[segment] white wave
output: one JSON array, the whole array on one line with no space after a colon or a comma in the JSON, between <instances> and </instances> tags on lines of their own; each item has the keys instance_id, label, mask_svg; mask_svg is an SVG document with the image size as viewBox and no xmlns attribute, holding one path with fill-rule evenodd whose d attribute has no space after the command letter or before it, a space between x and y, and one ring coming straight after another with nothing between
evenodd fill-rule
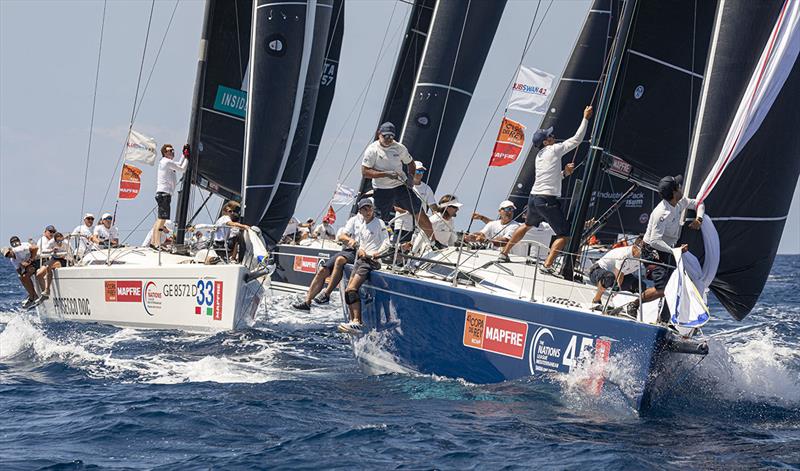
<instances>
[{"instance_id":1,"label":"white wave","mask_svg":"<svg viewBox=\"0 0 800 471\"><path fill-rule=\"evenodd\" d=\"M392 348L390 332L373 330L360 337L355 337L352 341L355 355L360 364L367 374L374 375L397 373L404 374L417 374L414 370L402 364L400 360L391 352Z\"/></svg>"},{"instance_id":2,"label":"white wave","mask_svg":"<svg viewBox=\"0 0 800 471\"><path fill-rule=\"evenodd\" d=\"M342 308L338 298L335 293L328 305L318 305L314 303L310 311L302 311L291 308L291 304L297 302L299 298L297 295L289 295L275 296L265 304L263 311L259 310L256 319L256 327L265 324L273 328L292 331L301 330L311 330L332 329L343 320Z\"/></svg>"}]
</instances>

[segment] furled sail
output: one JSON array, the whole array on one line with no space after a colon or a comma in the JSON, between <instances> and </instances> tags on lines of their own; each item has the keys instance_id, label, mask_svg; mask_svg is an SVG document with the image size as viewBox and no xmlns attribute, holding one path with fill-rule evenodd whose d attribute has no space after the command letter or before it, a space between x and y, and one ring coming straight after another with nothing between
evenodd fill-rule
<instances>
[{"instance_id":1,"label":"furled sail","mask_svg":"<svg viewBox=\"0 0 800 471\"><path fill-rule=\"evenodd\" d=\"M193 143L192 183L226 198L239 199L241 187L245 115L247 95L244 86L250 46L250 34L252 11L252 0L208 0L206 7L206 26L201 47L201 56L205 54L206 64L203 72L198 75L197 93L200 104L196 112L199 116L193 118L199 127L192 133L196 136Z\"/></svg>"},{"instance_id":2,"label":"furled sail","mask_svg":"<svg viewBox=\"0 0 800 471\"><path fill-rule=\"evenodd\" d=\"M704 200L706 212L713 220L719 233L720 253L719 268L710 289L735 319L743 319L755 305L769 274L781 237L800 172L800 92L800 0L754 2L749 0L724 0L718 9L713 38L712 54L709 61L684 193ZM685 232L692 252L702 248L695 235Z\"/></svg>"},{"instance_id":3,"label":"furled sail","mask_svg":"<svg viewBox=\"0 0 800 471\"><path fill-rule=\"evenodd\" d=\"M482 70L505 6L506 0L439 0L434 8L429 36L421 58L421 65L414 83L411 103L406 113L400 139L415 159L423 162L427 167L426 183L435 190L439 182Z\"/></svg>"},{"instance_id":4,"label":"furled sail","mask_svg":"<svg viewBox=\"0 0 800 471\"><path fill-rule=\"evenodd\" d=\"M619 17L621 0L595 0L589 10L578 38L552 98L549 108L542 121L540 128L553 126L555 136L562 139L572 135L582 119L582 113L586 105L591 102L602 76ZM530 191L535 179L535 158L540 148L533 146L524 160L509 192L509 199L516 204L518 214L526 207ZM588 139L574 151L563 157L562 167L575 158L576 163L582 162L588 150ZM576 178L563 182L562 197L569 198L573 192Z\"/></svg>"},{"instance_id":5,"label":"furled sail","mask_svg":"<svg viewBox=\"0 0 800 471\"><path fill-rule=\"evenodd\" d=\"M243 190L243 223L259 226L268 244L272 245L278 242L295 208L305 173L305 163L323 67L325 49L333 6L333 0L311 0L287 2L276 0L257 0L253 5L253 19L245 139Z\"/></svg>"},{"instance_id":6,"label":"furled sail","mask_svg":"<svg viewBox=\"0 0 800 471\"><path fill-rule=\"evenodd\" d=\"M315 110L309 145L306 157L303 179L304 184L310 172L316 158L334 96L336 81L338 74L340 56L344 31L345 17L344 4L346 0L334 0L330 26L325 47L325 56Z\"/></svg>"}]
</instances>

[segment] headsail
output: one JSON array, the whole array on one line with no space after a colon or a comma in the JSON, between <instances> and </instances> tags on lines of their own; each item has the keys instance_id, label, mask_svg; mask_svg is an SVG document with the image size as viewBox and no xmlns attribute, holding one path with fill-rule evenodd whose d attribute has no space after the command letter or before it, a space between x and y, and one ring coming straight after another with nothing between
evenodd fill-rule
<instances>
[{"instance_id":1,"label":"headsail","mask_svg":"<svg viewBox=\"0 0 800 471\"><path fill-rule=\"evenodd\" d=\"M712 54L710 58L687 179L685 193L705 199L706 211L713 219L719 232L720 262L711 290L735 319L743 319L755 305L769 274L781 237L800 172L800 137L796 130L800 128L800 67L798 57L800 50L800 0L757 2L745 0L726 0L720 3L714 32ZM703 247L692 238L689 248Z\"/></svg>"},{"instance_id":2,"label":"headsail","mask_svg":"<svg viewBox=\"0 0 800 471\"><path fill-rule=\"evenodd\" d=\"M268 244L277 244L295 208L305 172L305 163L322 71L325 48L334 0L313 0L286 2L275 0L257 0L253 5L253 19L248 92L243 192L243 221L247 224L258 224Z\"/></svg>"}]
</instances>

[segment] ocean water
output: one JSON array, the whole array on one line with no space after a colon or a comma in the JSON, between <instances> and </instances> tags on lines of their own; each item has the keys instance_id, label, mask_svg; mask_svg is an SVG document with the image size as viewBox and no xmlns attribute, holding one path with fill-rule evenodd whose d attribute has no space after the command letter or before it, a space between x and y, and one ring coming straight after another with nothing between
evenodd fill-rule
<instances>
[{"instance_id":1,"label":"ocean water","mask_svg":"<svg viewBox=\"0 0 800 471\"><path fill-rule=\"evenodd\" d=\"M491 385L476 385L453 379L397 373L370 376L359 368L348 340L334 331L342 313L338 304L301 314L290 309L291 296L275 297L260 308L254 329L206 336L170 331L144 331L68 323L42 323L34 315L14 309L24 294L8 264L0 266L0 469L589 469L800 469L800 256L779 256L757 309L742 323L734 321L713 304L714 319L705 332L710 338L710 355L653 410L641 417L615 398L583 396L567 377L546 385L524 380Z\"/></svg>"}]
</instances>

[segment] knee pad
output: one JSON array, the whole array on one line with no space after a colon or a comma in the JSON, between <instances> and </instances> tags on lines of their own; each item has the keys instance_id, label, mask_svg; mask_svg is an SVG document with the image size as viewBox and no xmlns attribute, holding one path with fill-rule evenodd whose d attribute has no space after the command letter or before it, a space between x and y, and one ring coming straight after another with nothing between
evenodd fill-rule
<instances>
[{"instance_id":1,"label":"knee pad","mask_svg":"<svg viewBox=\"0 0 800 471\"><path fill-rule=\"evenodd\" d=\"M347 305L350 305L355 303L359 301L359 296L357 291L345 291L345 301Z\"/></svg>"}]
</instances>

